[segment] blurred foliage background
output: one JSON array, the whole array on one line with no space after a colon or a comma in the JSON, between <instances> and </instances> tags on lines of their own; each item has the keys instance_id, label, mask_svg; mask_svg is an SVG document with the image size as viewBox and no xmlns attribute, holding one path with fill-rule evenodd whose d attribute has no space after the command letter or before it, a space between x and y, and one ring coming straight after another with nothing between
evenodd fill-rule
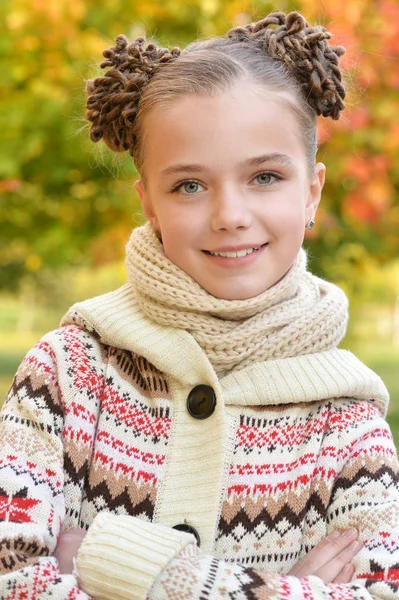
<instances>
[{"instance_id":1,"label":"blurred foliage background","mask_svg":"<svg viewBox=\"0 0 399 600\"><path fill-rule=\"evenodd\" d=\"M3 0L0 5L0 64L1 68L0 125L0 391L3 398L24 352L46 331L57 326L64 311L75 301L110 290L124 282L123 253L130 229L144 220L132 186L136 173L131 159L112 155L109 151L88 141L87 126L84 120L84 81L98 74L102 50L114 44L115 37L122 32L132 39L142 34L170 48L227 31L231 26L245 24L275 10L300 10L311 24L325 24L334 34L333 43L344 45L348 50L342 61L349 93L346 111L338 122L320 122L319 133L320 142L319 159L327 164L327 181L315 229L306 237L313 271L339 284L348 293L351 303L351 321L343 346L352 350L383 377L393 397L388 418L399 445L399 27L399 2L395 0L322 0L274 0L154 0L139 2L132 0Z\"/></svg>"}]
</instances>

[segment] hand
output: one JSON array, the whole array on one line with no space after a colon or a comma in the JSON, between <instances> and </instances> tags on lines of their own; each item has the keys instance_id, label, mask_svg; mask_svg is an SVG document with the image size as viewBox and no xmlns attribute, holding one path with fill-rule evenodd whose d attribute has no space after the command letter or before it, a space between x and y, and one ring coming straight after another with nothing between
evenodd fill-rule
<instances>
[{"instance_id":1,"label":"hand","mask_svg":"<svg viewBox=\"0 0 399 600\"><path fill-rule=\"evenodd\" d=\"M311 550L295 564L288 574L301 578L314 575L320 578L326 583L349 583L353 577L355 569L351 562L352 560L362 547L362 543L357 540L358 536L358 532L354 529L345 530L342 534L336 531L332 532Z\"/></svg>"},{"instance_id":2,"label":"hand","mask_svg":"<svg viewBox=\"0 0 399 600\"><path fill-rule=\"evenodd\" d=\"M54 554L58 562L60 574L72 574L74 566L73 564L73 560L77 555L80 546L87 532L85 530L77 528L72 528L62 533L59 538Z\"/></svg>"}]
</instances>

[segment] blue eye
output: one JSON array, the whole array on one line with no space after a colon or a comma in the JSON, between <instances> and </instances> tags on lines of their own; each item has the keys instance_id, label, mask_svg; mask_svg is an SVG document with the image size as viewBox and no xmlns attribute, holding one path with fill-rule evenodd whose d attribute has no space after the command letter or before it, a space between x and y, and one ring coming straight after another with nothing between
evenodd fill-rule
<instances>
[{"instance_id":1,"label":"blue eye","mask_svg":"<svg viewBox=\"0 0 399 600\"><path fill-rule=\"evenodd\" d=\"M172 192L177 192L182 193L188 195L193 195L199 192L202 187L198 182L192 181L186 181L180 183L173 188Z\"/></svg>"},{"instance_id":2,"label":"blue eye","mask_svg":"<svg viewBox=\"0 0 399 600\"><path fill-rule=\"evenodd\" d=\"M189 194L198 192L199 185L197 182L191 181L192 182L188 182L184 183L181 187L185 190L184 191Z\"/></svg>"},{"instance_id":3,"label":"blue eye","mask_svg":"<svg viewBox=\"0 0 399 600\"><path fill-rule=\"evenodd\" d=\"M262 185L268 185L271 183L273 178L277 179L278 178L274 175L268 172L264 172L259 174L254 178Z\"/></svg>"}]
</instances>

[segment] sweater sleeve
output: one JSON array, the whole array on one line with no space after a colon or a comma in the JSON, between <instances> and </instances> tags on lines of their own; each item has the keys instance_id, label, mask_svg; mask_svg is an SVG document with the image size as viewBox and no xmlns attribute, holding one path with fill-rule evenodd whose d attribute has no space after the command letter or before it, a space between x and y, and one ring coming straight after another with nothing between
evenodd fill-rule
<instances>
[{"instance_id":1,"label":"sweater sleeve","mask_svg":"<svg viewBox=\"0 0 399 600\"><path fill-rule=\"evenodd\" d=\"M88 595L79 589L75 577L71 575L60 575L56 559L52 557L65 515L63 457L63 446L64 404L58 385L58 376L54 351L51 342L54 338L54 331L43 338L26 356L19 368L0 416L0 600L20 599L41 600L46 598L59 599L89 599Z\"/></svg>"},{"instance_id":2,"label":"sweater sleeve","mask_svg":"<svg viewBox=\"0 0 399 600\"><path fill-rule=\"evenodd\" d=\"M104 514L97 515L78 553L77 572L83 590L99 599L170 600L183 597L192 600L230 600L263 599L320 600L328 598L339 600L391 600L399 598L399 510L398 459L389 428L376 409L373 417L365 422L347 446L347 452L333 490L327 514L327 532L356 526L364 545L353 562L357 571L350 584L326 584L318 577L299 578L271 573L226 562L214 556L202 553L196 545L193 537L159 525L141 521L135 517ZM344 427L343 435L351 437L350 427Z\"/></svg>"}]
</instances>

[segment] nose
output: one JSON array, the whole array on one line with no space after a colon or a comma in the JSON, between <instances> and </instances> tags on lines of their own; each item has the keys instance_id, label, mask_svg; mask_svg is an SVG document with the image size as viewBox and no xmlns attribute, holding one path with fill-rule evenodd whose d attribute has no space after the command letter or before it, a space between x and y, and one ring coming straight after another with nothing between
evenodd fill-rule
<instances>
[{"instance_id":1,"label":"nose","mask_svg":"<svg viewBox=\"0 0 399 600\"><path fill-rule=\"evenodd\" d=\"M233 231L240 228L248 229L252 222L252 216L248 200L240 190L231 187L219 190L211 197L212 209L212 214L211 223L212 229L216 231L221 230Z\"/></svg>"}]
</instances>

